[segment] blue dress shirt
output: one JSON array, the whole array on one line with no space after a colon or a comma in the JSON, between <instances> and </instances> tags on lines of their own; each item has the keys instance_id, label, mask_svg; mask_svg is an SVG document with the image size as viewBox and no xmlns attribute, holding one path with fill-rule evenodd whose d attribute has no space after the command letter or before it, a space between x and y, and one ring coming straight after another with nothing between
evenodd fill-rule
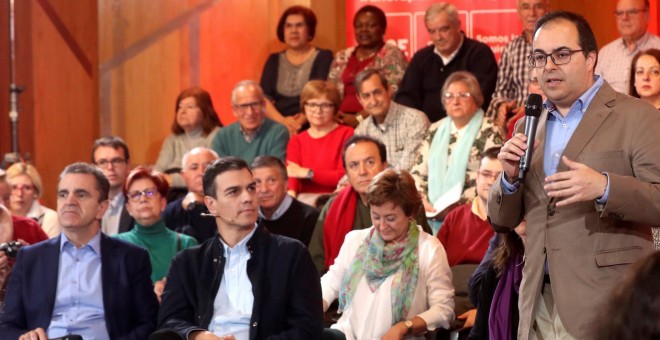
<instances>
[{"instance_id":1,"label":"blue dress shirt","mask_svg":"<svg viewBox=\"0 0 660 340\"><path fill-rule=\"evenodd\" d=\"M247 274L247 262L252 257L246 243L253 237L256 227L243 239L231 249L221 238L221 243L224 249L225 254L224 273L217 293L214 302L213 316L209 325L208 329L217 336L228 335L232 335L238 340L249 340L250 322L253 310L254 298L252 290L252 285Z\"/></svg>"},{"instance_id":2,"label":"blue dress shirt","mask_svg":"<svg viewBox=\"0 0 660 340\"><path fill-rule=\"evenodd\" d=\"M109 340L105 319L102 289L101 252L100 245L101 236L100 231L85 245L77 249L62 232L61 237L57 287L52 319L47 331L48 338L52 338L64 336L68 334L79 334L86 340Z\"/></svg>"}]
</instances>

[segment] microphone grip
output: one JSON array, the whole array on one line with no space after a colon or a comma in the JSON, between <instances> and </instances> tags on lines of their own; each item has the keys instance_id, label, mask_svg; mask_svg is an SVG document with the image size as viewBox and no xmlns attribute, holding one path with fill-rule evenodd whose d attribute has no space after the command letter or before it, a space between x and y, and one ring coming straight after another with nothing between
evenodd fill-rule
<instances>
[{"instance_id":1,"label":"microphone grip","mask_svg":"<svg viewBox=\"0 0 660 340\"><path fill-rule=\"evenodd\" d=\"M520 181L524 180L526 172L529 171L531 163L535 141L535 136L537 128L538 122L538 117L530 116L526 116L525 121L525 130L524 134L528 137L526 142L527 148L524 154L521 158L519 164L519 173L518 177Z\"/></svg>"}]
</instances>

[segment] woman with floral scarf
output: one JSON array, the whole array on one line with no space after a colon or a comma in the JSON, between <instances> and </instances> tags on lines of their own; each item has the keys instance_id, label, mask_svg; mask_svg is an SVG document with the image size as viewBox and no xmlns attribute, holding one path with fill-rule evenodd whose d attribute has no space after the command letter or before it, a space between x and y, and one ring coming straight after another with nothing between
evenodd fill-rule
<instances>
[{"instance_id":1,"label":"woman with floral scarf","mask_svg":"<svg viewBox=\"0 0 660 340\"><path fill-rule=\"evenodd\" d=\"M372 228L356 230L347 234L338 256L329 270L321 279L324 309L338 297L339 311L343 313L337 322L323 334L330 339L409 339L422 338L425 333L440 327L449 328L449 321L453 320L454 292L451 281L451 273L444 248L436 238L424 232L415 222L414 218L421 207L421 198L409 173L401 170L388 169L374 177L367 191L367 202L371 210Z\"/></svg>"}]
</instances>

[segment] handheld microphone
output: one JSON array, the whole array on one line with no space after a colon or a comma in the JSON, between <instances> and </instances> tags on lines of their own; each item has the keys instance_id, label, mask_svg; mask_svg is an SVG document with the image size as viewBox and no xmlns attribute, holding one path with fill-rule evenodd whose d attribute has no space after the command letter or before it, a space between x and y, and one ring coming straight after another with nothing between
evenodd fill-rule
<instances>
[{"instance_id":1,"label":"handheld microphone","mask_svg":"<svg viewBox=\"0 0 660 340\"><path fill-rule=\"evenodd\" d=\"M543 100L541 95L537 94L529 94L525 106L525 129L524 134L528 137L526 142L527 148L519 163L519 174L518 176L520 181L524 180L526 172L528 172L530 168L535 141L535 137L539 118L542 112L542 106Z\"/></svg>"},{"instance_id":2,"label":"handheld microphone","mask_svg":"<svg viewBox=\"0 0 660 340\"><path fill-rule=\"evenodd\" d=\"M222 219L228 222L232 223L236 222L233 219L227 218L221 215L214 214L210 213L200 213L200 216L207 217L217 217Z\"/></svg>"}]
</instances>

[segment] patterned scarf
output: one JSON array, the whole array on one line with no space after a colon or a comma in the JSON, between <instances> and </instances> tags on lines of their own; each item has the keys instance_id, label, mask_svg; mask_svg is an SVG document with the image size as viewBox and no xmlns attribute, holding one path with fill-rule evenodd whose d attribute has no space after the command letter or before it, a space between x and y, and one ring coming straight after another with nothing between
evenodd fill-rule
<instances>
[{"instance_id":1,"label":"patterned scarf","mask_svg":"<svg viewBox=\"0 0 660 340\"><path fill-rule=\"evenodd\" d=\"M419 231L415 220L410 222L407 236L403 241L389 244L385 243L377 229L373 228L368 236L360 246L353 261L344 277L339 295L339 312L343 311L351 302L352 298L361 279L364 275L371 291L375 292L388 277L394 275L391 288L392 324L405 320L411 305L417 283L419 270L418 261L418 247Z\"/></svg>"}]
</instances>

